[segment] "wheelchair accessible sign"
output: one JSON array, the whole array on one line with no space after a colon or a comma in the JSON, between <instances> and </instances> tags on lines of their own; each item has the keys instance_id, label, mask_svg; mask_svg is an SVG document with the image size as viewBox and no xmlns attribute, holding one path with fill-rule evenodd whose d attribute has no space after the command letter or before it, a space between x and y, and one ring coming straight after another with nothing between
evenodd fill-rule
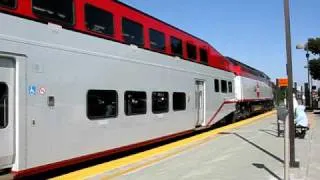
<instances>
[{"instance_id":1,"label":"wheelchair accessible sign","mask_svg":"<svg viewBox=\"0 0 320 180\"><path fill-rule=\"evenodd\" d=\"M34 85L30 85L28 88L28 94L31 96L35 96L37 92L37 87Z\"/></svg>"}]
</instances>

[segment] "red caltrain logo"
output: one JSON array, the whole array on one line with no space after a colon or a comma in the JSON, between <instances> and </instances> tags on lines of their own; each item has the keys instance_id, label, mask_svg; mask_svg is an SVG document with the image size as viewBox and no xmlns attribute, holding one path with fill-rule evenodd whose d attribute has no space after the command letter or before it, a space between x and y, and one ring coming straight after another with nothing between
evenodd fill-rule
<instances>
[{"instance_id":1,"label":"red caltrain logo","mask_svg":"<svg viewBox=\"0 0 320 180\"><path fill-rule=\"evenodd\" d=\"M260 90L259 83L257 83L255 90L256 94L259 99L260 96Z\"/></svg>"}]
</instances>

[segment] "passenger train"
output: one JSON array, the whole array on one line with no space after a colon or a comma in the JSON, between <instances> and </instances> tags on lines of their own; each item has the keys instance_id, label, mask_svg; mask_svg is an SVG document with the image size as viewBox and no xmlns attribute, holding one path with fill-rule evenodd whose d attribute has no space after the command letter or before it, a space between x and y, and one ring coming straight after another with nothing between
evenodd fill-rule
<instances>
[{"instance_id":1,"label":"passenger train","mask_svg":"<svg viewBox=\"0 0 320 180\"><path fill-rule=\"evenodd\" d=\"M272 85L269 77L262 72L231 58L223 56L207 42L171 25L116 0L0 0L0 153L0 169L10 168L15 177L26 176L104 156L190 133L198 129L207 128L222 120L237 119L249 116L251 113L270 110L273 104Z\"/></svg>"}]
</instances>

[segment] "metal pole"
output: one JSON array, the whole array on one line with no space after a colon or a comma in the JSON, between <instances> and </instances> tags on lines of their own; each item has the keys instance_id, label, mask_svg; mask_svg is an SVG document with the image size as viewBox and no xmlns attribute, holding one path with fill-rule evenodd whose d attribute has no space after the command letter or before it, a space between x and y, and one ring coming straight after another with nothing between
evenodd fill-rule
<instances>
[{"instance_id":1,"label":"metal pole","mask_svg":"<svg viewBox=\"0 0 320 180\"><path fill-rule=\"evenodd\" d=\"M313 105L312 92L312 79L311 81L310 76L309 61L309 54L310 56L308 48L308 44L306 44L306 49L307 53L306 55L307 61L308 77L309 94L309 106L312 110Z\"/></svg>"},{"instance_id":2,"label":"metal pole","mask_svg":"<svg viewBox=\"0 0 320 180\"><path fill-rule=\"evenodd\" d=\"M308 83L309 89L308 87L309 93L308 91L309 100L308 98L309 102L308 103L310 108L311 104L311 90L310 81L310 77L309 62L309 58L307 58L307 61L308 65L307 63L308 75Z\"/></svg>"},{"instance_id":3,"label":"metal pole","mask_svg":"<svg viewBox=\"0 0 320 180\"><path fill-rule=\"evenodd\" d=\"M287 116L284 121L285 125L284 132L284 164L285 162L284 167L284 180L289 180L289 156L290 152L289 147L289 120L288 116Z\"/></svg>"},{"instance_id":4,"label":"metal pole","mask_svg":"<svg viewBox=\"0 0 320 180\"><path fill-rule=\"evenodd\" d=\"M289 128L290 148L290 167L296 167L295 154L295 132L293 104L293 85L292 64L292 57L291 42L290 21L290 19L289 0L284 0L284 10L285 24L286 44L287 64L288 84L288 95L287 93L288 101Z\"/></svg>"},{"instance_id":5,"label":"metal pole","mask_svg":"<svg viewBox=\"0 0 320 180\"><path fill-rule=\"evenodd\" d=\"M310 105L309 106L312 110L313 108L313 104L312 89L313 84L312 81L312 77L310 75L309 61L310 53L309 55L308 42L306 45L307 55L306 53L307 61L308 65L307 63L308 71L308 80L309 90L310 88L309 92L310 96L309 94L310 98L309 96Z\"/></svg>"}]
</instances>

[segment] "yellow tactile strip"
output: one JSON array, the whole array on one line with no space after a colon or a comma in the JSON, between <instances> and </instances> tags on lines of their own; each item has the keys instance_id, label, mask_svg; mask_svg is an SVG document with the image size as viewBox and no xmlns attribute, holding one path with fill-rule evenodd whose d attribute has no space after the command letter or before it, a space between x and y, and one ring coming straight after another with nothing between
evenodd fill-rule
<instances>
[{"instance_id":1,"label":"yellow tactile strip","mask_svg":"<svg viewBox=\"0 0 320 180\"><path fill-rule=\"evenodd\" d=\"M257 116L226 126L216 129L194 136L175 142L159 147L140 153L132 155L108 162L94 166L53 178L53 180L62 180L92 179L90 178L99 179L108 179L117 177L139 169L143 168L167 158L171 157L193 147L195 147L208 141L213 137L218 134L225 131L249 124L263 118L271 115L275 113L275 110L267 113Z\"/></svg>"}]
</instances>

